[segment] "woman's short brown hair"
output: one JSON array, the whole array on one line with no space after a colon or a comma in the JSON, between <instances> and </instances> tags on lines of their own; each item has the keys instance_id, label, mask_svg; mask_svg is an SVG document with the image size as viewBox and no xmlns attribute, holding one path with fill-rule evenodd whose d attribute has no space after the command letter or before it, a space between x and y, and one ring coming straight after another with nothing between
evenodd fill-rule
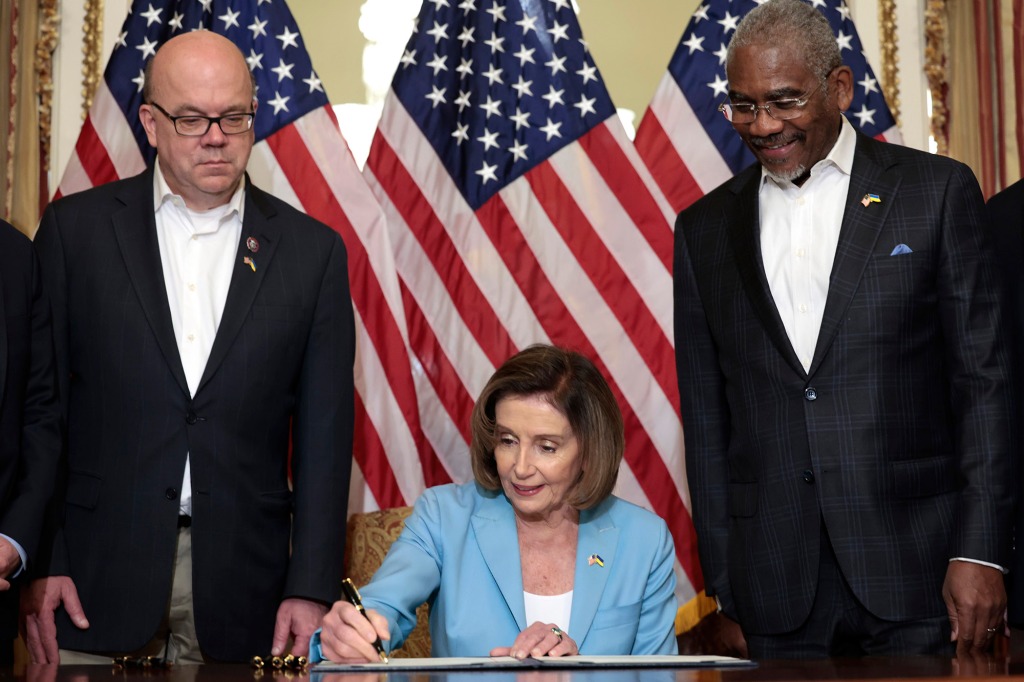
<instances>
[{"instance_id":1,"label":"woman's short brown hair","mask_svg":"<svg viewBox=\"0 0 1024 682\"><path fill-rule=\"evenodd\" d=\"M496 443L495 424L495 409L497 402L506 397L542 397L565 416L577 440L582 467L580 478L571 491L568 501L573 508L584 509L594 506L610 495L615 484L624 450L624 428L620 409L605 379L590 360L576 352L549 345L534 345L509 358L491 377L474 406L471 419L472 440L471 461L476 482L490 490L501 489L494 453Z\"/></svg>"}]
</instances>

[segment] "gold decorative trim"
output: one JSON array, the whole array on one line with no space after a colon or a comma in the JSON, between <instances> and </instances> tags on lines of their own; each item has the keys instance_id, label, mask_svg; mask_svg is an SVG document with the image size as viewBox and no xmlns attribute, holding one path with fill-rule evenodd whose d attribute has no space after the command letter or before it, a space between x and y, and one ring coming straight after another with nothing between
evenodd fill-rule
<instances>
[{"instance_id":1,"label":"gold decorative trim","mask_svg":"<svg viewBox=\"0 0 1024 682\"><path fill-rule=\"evenodd\" d=\"M39 0L39 40L35 52L35 69L37 76L36 92L39 104L39 136L41 173L43 177L48 177L50 166L50 150L52 134L52 103L54 86L53 81L53 55L58 43L60 17L58 10L59 0Z\"/></svg>"},{"instance_id":2,"label":"gold decorative trim","mask_svg":"<svg viewBox=\"0 0 1024 682\"><path fill-rule=\"evenodd\" d=\"M100 78L100 64L103 32L102 28L103 0L85 0L85 15L83 25L83 54L82 73L83 77L82 102L82 119L85 120L91 107Z\"/></svg>"},{"instance_id":3,"label":"gold decorative trim","mask_svg":"<svg viewBox=\"0 0 1024 682\"><path fill-rule=\"evenodd\" d=\"M10 53L8 57L11 68L8 85L9 89L9 107L6 140L6 167L5 171L6 185L4 189L3 218L10 221L13 213L13 186L16 119L17 105L17 72L18 64L16 56L19 39L19 0L13 0L9 7L10 15Z\"/></svg>"},{"instance_id":4,"label":"gold decorative trim","mask_svg":"<svg viewBox=\"0 0 1024 682\"><path fill-rule=\"evenodd\" d=\"M896 28L896 0L879 0L879 12L882 70L882 85L883 95L894 117L897 127L900 126L899 71L898 38Z\"/></svg>"},{"instance_id":5,"label":"gold decorative trim","mask_svg":"<svg viewBox=\"0 0 1024 682\"><path fill-rule=\"evenodd\" d=\"M948 86L945 75L947 26L946 0L927 0L925 15L925 60L924 69L928 82L932 102L931 125L931 133L937 145L937 153L947 156L949 143L948 134L948 104L947 100Z\"/></svg>"}]
</instances>

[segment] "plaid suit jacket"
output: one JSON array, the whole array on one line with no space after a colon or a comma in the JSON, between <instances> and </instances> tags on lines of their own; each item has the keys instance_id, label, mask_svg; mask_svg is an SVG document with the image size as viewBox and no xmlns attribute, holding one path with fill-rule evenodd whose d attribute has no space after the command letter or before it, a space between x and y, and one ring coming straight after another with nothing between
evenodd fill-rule
<instances>
[{"instance_id":1,"label":"plaid suit jacket","mask_svg":"<svg viewBox=\"0 0 1024 682\"><path fill-rule=\"evenodd\" d=\"M1013 500L1008 359L1000 334L1001 304L995 290L982 196L971 171L958 162L860 136L820 333L809 372L797 359L772 298L760 257L758 208L759 166L749 168L680 214L675 233L675 336L689 486L706 588L749 633L772 634L797 628L808 615L815 594L822 522L852 590L870 612L884 619L907 620L944 614L941 587L950 557L965 557L1007 566ZM861 204L865 193L878 194L880 202ZM903 243L911 252L890 255Z\"/></svg>"}]
</instances>

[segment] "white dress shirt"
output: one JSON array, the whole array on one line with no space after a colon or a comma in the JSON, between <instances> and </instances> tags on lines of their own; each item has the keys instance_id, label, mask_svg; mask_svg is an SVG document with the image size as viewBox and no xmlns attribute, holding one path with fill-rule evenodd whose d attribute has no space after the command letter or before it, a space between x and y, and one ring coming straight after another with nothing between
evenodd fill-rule
<instances>
[{"instance_id":1,"label":"white dress shirt","mask_svg":"<svg viewBox=\"0 0 1024 682\"><path fill-rule=\"evenodd\" d=\"M183 198L171 191L157 162L154 173L154 205L157 235L166 290L176 342L190 394L194 397L206 366L223 312L234 266L242 229L244 202L244 181L240 181L237 189L226 204L207 211L193 211L186 206ZM179 514L191 515L190 462L187 456L179 503Z\"/></svg>"},{"instance_id":2,"label":"white dress shirt","mask_svg":"<svg viewBox=\"0 0 1024 682\"><path fill-rule=\"evenodd\" d=\"M844 115L839 137L827 156L812 167L808 178L801 187L775 177L762 168L762 180L759 193L760 245L767 281L788 336L805 371L809 370L821 325L848 192L856 144L856 134Z\"/></svg>"}]
</instances>

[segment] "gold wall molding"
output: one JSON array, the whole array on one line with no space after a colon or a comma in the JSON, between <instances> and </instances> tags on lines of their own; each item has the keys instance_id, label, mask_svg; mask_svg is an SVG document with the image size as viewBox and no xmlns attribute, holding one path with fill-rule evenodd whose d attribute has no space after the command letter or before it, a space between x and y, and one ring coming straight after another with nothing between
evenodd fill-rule
<instances>
[{"instance_id":1,"label":"gold wall molding","mask_svg":"<svg viewBox=\"0 0 1024 682\"><path fill-rule=\"evenodd\" d=\"M883 95L893 115L897 128L901 123L900 108L899 64L896 10L896 0L879 0L880 47L882 66L882 85Z\"/></svg>"},{"instance_id":2,"label":"gold wall molding","mask_svg":"<svg viewBox=\"0 0 1024 682\"><path fill-rule=\"evenodd\" d=\"M85 0L85 15L83 25L83 35L82 90L82 120L85 120L91 107L101 75L100 70L103 30L102 20L104 0Z\"/></svg>"},{"instance_id":3,"label":"gold wall molding","mask_svg":"<svg viewBox=\"0 0 1024 682\"><path fill-rule=\"evenodd\" d=\"M18 0L13 0L4 8L0 8L0 15L9 23L10 29L9 42L4 42L9 52L2 61L5 66L10 65L12 73L7 85L9 90L5 99L5 104L8 108L8 118L5 131L6 147L4 157L6 161L4 172L3 219L10 221L12 217L14 164L15 151L17 111L16 103L18 98L17 79L14 75L16 68L16 52L19 39L18 13L19 7ZM6 25L0 21L0 26Z\"/></svg>"},{"instance_id":4,"label":"gold wall molding","mask_svg":"<svg viewBox=\"0 0 1024 682\"><path fill-rule=\"evenodd\" d=\"M35 52L35 69L37 78L36 93L39 104L39 139L41 170L43 177L47 177L49 170L50 149L52 136L52 104L54 87L53 76L53 56L59 40L59 28L60 18L58 10L59 0L38 0L40 13L39 24L39 40ZM49 197L43 197L44 202Z\"/></svg>"},{"instance_id":5,"label":"gold wall molding","mask_svg":"<svg viewBox=\"0 0 1024 682\"><path fill-rule=\"evenodd\" d=\"M938 154L948 155L948 83L946 77L946 67L947 13L945 0L927 0L925 15L925 61L924 68L928 83L932 101L931 124L931 134L936 142Z\"/></svg>"}]
</instances>

